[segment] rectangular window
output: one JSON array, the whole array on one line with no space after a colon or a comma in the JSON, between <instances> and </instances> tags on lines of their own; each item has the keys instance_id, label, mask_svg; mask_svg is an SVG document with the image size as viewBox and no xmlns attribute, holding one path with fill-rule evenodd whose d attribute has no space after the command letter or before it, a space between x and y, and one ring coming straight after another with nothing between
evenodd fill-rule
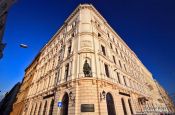
<instances>
[{"instance_id":1,"label":"rectangular window","mask_svg":"<svg viewBox=\"0 0 175 115\"><path fill-rule=\"evenodd\" d=\"M127 61L126 57L124 56L125 61Z\"/></svg>"},{"instance_id":2,"label":"rectangular window","mask_svg":"<svg viewBox=\"0 0 175 115\"><path fill-rule=\"evenodd\" d=\"M71 44L68 48L68 55L70 55L71 51Z\"/></svg>"},{"instance_id":3,"label":"rectangular window","mask_svg":"<svg viewBox=\"0 0 175 115\"><path fill-rule=\"evenodd\" d=\"M101 46L103 54L104 55L106 56L105 48L102 44Z\"/></svg>"},{"instance_id":4,"label":"rectangular window","mask_svg":"<svg viewBox=\"0 0 175 115\"><path fill-rule=\"evenodd\" d=\"M125 63L124 65L125 71L127 71L126 68Z\"/></svg>"},{"instance_id":5,"label":"rectangular window","mask_svg":"<svg viewBox=\"0 0 175 115\"><path fill-rule=\"evenodd\" d=\"M118 51L116 47L116 52L118 55Z\"/></svg>"},{"instance_id":6,"label":"rectangular window","mask_svg":"<svg viewBox=\"0 0 175 115\"><path fill-rule=\"evenodd\" d=\"M124 100L122 97L121 102L122 100L122 104L124 115L127 115L127 112Z\"/></svg>"},{"instance_id":7,"label":"rectangular window","mask_svg":"<svg viewBox=\"0 0 175 115\"><path fill-rule=\"evenodd\" d=\"M118 71L117 74L118 82L121 84L119 73Z\"/></svg>"},{"instance_id":8,"label":"rectangular window","mask_svg":"<svg viewBox=\"0 0 175 115\"><path fill-rule=\"evenodd\" d=\"M119 59L119 64L122 69L121 61Z\"/></svg>"},{"instance_id":9,"label":"rectangular window","mask_svg":"<svg viewBox=\"0 0 175 115\"><path fill-rule=\"evenodd\" d=\"M68 48L68 57L70 55L71 51L71 43L73 42L70 42L70 44Z\"/></svg>"},{"instance_id":10,"label":"rectangular window","mask_svg":"<svg viewBox=\"0 0 175 115\"><path fill-rule=\"evenodd\" d=\"M124 77L123 75L124 82L127 87L126 79L125 75Z\"/></svg>"},{"instance_id":11,"label":"rectangular window","mask_svg":"<svg viewBox=\"0 0 175 115\"><path fill-rule=\"evenodd\" d=\"M100 24L98 24L97 25L100 29Z\"/></svg>"},{"instance_id":12,"label":"rectangular window","mask_svg":"<svg viewBox=\"0 0 175 115\"><path fill-rule=\"evenodd\" d=\"M113 49L112 46L111 42L110 45L111 49Z\"/></svg>"},{"instance_id":13,"label":"rectangular window","mask_svg":"<svg viewBox=\"0 0 175 115\"><path fill-rule=\"evenodd\" d=\"M123 59L123 56L121 52L120 53L120 54Z\"/></svg>"},{"instance_id":14,"label":"rectangular window","mask_svg":"<svg viewBox=\"0 0 175 115\"><path fill-rule=\"evenodd\" d=\"M130 78L129 83L131 88L134 88L132 86L132 82Z\"/></svg>"},{"instance_id":15,"label":"rectangular window","mask_svg":"<svg viewBox=\"0 0 175 115\"><path fill-rule=\"evenodd\" d=\"M105 72L107 77L109 77L109 72L108 65L106 64L104 64L105 68Z\"/></svg>"},{"instance_id":16,"label":"rectangular window","mask_svg":"<svg viewBox=\"0 0 175 115\"><path fill-rule=\"evenodd\" d=\"M116 61L114 56L113 55L113 60L116 65Z\"/></svg>"},{"instance_id":17,"label":"rectangular window","mask_svg":"<svg viewBox=\"0 0 175 115\"><path fill-rule=\"evenodd\" d=\"M59 77L60 71L59 69L58 71L55 75L55 83L56 85L59 80Z\"/></svg>"},{"instance_id":18,"label":"rectangular window","mask_svg":"<svg viewBox=\"0 0 175 115\"><path fill-rule=\"evenodd\" d=\"M65 77L66 81L67 81L69 70L69 62L65 67Z\"/></svg>"},{"instance_id":19,"label":"rectangular window","mask_svg":"<svg viewBox=\"0 0 175 115\"><path fill-rule=\"evenodd\" d=\"M98 33L98 37L101 37L101 35L102 34Z\"/></svg>"}]
</instances>

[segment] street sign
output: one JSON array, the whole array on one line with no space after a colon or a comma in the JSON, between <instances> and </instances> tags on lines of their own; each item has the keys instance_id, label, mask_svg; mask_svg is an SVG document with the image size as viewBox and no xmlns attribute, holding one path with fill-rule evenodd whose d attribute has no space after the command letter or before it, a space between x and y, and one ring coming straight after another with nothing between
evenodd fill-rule
<instances>
[{"instance_id":1,"label":"street sign","mask_svg":"<svg viewBox=\"0 0 175 115\"><path fill-rule=\"evenodd\" d=\"M81 104L81 112L95 112L95 109L94 104Z\"/></svg>"},{"instance_id":2,"label":"street sign","mask_svg":"<svg viewBox=\"0 0 175 115\"><path fill-rule=\"evenodd\" d=\"M62 107L62 102L58 102L58 107Z\"/></svg>"}]
</instances>

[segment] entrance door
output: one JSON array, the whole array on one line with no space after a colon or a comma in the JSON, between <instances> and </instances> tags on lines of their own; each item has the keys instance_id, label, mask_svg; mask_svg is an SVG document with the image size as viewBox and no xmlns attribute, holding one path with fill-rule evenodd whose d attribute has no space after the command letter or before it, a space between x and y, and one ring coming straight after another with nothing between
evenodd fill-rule
<instances>
[{"instance_id":1,"label":"entrance door","mask_svg":"<svg viewBox=\"0 0 175 115\"><path fill-rule=\"evenodd\" d=\"M69 102L69 98L67 93L65 93L63 97L62 102L61 114L59 115L68 115L68 108Z\"/></svg>"},{"instance_id":2,"label":"entrance door","mask_svg":"<svg viewBox=\"0 0 175 115\"><path fill-rule=\"evenodd\" d=\"M112 95L110 94L112 93L107 93L106 98L107 107L108 115L116 115L114 102L113 99Z\"/></svg>"}]
</instances>

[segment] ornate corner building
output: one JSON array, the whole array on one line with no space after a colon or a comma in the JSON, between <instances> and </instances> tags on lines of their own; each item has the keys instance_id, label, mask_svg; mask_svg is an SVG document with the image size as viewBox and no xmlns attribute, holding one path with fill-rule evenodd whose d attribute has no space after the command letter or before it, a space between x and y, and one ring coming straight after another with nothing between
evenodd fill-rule
<instances>
[{"instance_id":1,"label":"ornate corner building","mask_svg":"<svg viewBox=\"0 0 175 115\"><path fill-rule=\"evenodd\" d=\"M18 96L17 101L14 105L18 108L17 104L21 102L24 104L23 108L17 115L120 115L143 114L151 115L154 114L167 113L171 114L174 113L174 105L169 106L163 101L156 83L153 78L152 75L142 63L135 54L112 28L96 9L92 5L86 4L80 4L67 19L64 24L46 45L42 48L37 57L32 63L36 63L36 67L30 66L26 69L31 71L26 72L24 79L28 79L32 78L31 82L28 82L27 87L22 86L21 91ZM22 94L25 98L19 101ZM26 81L23 81L22 85L26 85ZM28 89L28 92L24 89ZM61 101L61 104L57 103Z\"/></svg>"}]
</instances>

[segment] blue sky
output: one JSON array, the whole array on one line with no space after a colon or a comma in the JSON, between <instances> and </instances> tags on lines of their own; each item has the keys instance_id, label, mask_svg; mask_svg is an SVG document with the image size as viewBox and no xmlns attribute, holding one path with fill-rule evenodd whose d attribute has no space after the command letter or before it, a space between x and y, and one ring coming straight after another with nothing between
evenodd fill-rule
<instances>
[{"instance_id":1,"label":"blue sky","mask_svg":"<svg viewBox=\"0 0 175 115\"><path fill-rule=\"evenodd\" d=\"M137 55L143 63L152 73L155 79L170 93L175 92L175 25L175 0L169 0L168 1L162 0L105 0L18 0L12 7L9 12L6 24L6 28L3 41L8 44L7 45L4 51L4 57L0 61L0 87L1 93L8 91L19 81L21 81L24 75L24 69L28 66L39 51L47 42L61 26L65 20L80 3L92 3L100 13L101 13L111 26L122 38L128 45ZM20 48L19 45L21 43L28 44L29 48L25 49Z\"/></svg>"}]
</instances>

